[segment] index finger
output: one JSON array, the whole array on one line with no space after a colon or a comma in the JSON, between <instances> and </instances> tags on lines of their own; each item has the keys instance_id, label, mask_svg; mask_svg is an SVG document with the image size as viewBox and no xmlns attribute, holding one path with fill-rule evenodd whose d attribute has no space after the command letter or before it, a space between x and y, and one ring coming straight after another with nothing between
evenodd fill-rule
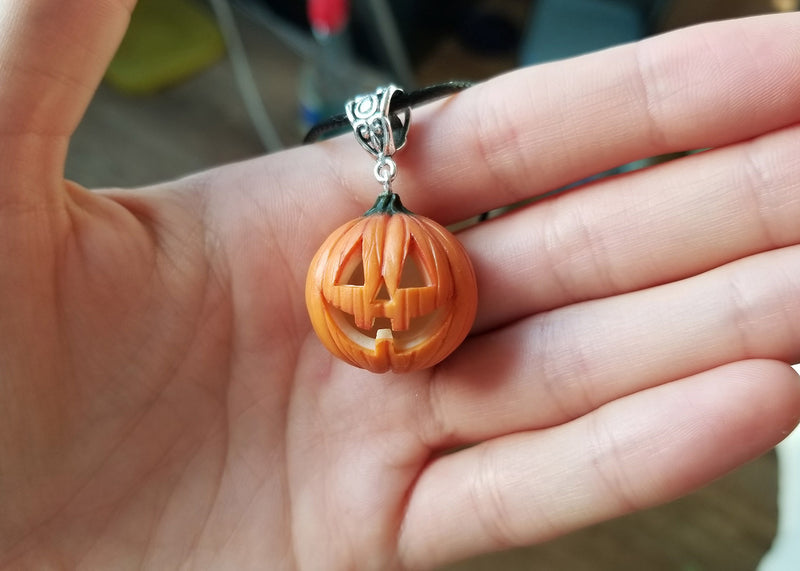
<instances>
[{"instance_id":1,"label":"index finger","mask_svg":"<svg viewBox=\"0 0 800 571\"><path fill-rule=\"evenodd\" d=\"M396 156L399 168L395 189L411 209L448 223L551 190L634 160L670 152L726 145L800 121L800 70L796 38L800 29L800 14L792 13L705 24L569 60L524 69L505 75L414 113L407 147ZM357 197L359 208L368 208L377 191L368 159L349 136L316 146L316 162L336 174L305 190L318 197L320 192Z\"/></svg>"}]
</instances>

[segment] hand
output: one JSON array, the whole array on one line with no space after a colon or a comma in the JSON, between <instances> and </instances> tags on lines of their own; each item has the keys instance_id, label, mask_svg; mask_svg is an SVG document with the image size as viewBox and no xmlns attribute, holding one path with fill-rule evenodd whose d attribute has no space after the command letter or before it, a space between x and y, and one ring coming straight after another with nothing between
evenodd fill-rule
<instances>
[{"instance_id":1,"label":"hand","mask_svg":"<svg viewBox=\"0 0 800 571\"><path fill-rule=\"evenodd\" d=\"M569 61L516 72L414 113L409 146L399 155L397 190L410 208L446 223L536 195L636 158L711 146L710 151L625 176L608 179L526 207L461 233L477 269L481 302L475 330L462 348L434 370L401 376L369 374L332 359L311 332L303 301L304 274L313 252L332 229L368 209L377 191L368 158L350 136L223 168L147 189L91 192L61 178L68 140L125 28L133 0L27 0L0 9L0 530L0 567L344 569L427 568L483 551L543 541L582 526L678 497L767 450L788 433L800 417L800 385L789 366L800 348L800 127L800 78L796 62L797 14L708 25ZM480 443L452 454L445 450Z\"/></svg>"}]
</instances>

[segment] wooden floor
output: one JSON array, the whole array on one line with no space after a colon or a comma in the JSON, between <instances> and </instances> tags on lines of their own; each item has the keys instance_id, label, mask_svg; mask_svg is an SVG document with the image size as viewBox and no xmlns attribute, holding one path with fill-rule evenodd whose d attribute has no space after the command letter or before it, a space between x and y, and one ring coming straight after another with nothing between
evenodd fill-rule
<instances>
[{"instance_id":1,"label":"wooden floor","mask_svg":"<svg viewBox=\"0 0 800 571\"><path fill-rule=\"evenodd\" d=\"M693 495L668 505L600 525L547 544L479 558L447 568L453 571L503 570L602 571L638 570L667 571L752 571L773 538L776 515L775 497L776 461L771 453ZM141 185L175 177L215 165L259 155L263 150L250 125L234 85L230 66L225 60L184 84L153 97L126 97L105 86L100 89L74 139L66 167L69 177L91 187ZM247 46L267 108L287 145L298 143L295 100L298 57L268 33L242 21ZM448 60L458 49L445 41L439 52L419 71L425 82L436 79L436 57L443 58L451 75L455 64ZM479 68L474 75L483 75L509 62L488 63L472 56L458 60L462 67L478 60Z\"/></svg>"}]
</instances>

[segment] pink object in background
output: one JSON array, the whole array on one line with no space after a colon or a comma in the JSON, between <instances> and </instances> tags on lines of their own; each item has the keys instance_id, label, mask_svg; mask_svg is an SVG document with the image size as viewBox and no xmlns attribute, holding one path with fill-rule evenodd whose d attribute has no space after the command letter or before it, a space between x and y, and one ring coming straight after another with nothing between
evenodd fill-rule
<instances>
[{"instance_id":1,"label":"pink object in background","mask_svg":"<svg viewBox=\"0 0 800 571\"><path fill-rule=\"evenodd\" d=\"M349 19L350 5L349 0L308 0L307 5L307 12L310 24L315 34L326 36L340 32L346 25Z\"/></svg>"},{"instance_id":2,"label":"pink object in background","mask_svg":"<svg viewBox=\"0 0 800 571\"><path fill-rule=\"evenodd\" d=\"M328 117L341 113L347 100L359 92L361 79L357 69L348 31L350 12L350 0L308 0L306 5L308 18L316 43L315 53L304 65L300 73L298 89L299 110L300 114L299 123L301 134L305 134L312 126Z\"/></svg>"}]
</instances>

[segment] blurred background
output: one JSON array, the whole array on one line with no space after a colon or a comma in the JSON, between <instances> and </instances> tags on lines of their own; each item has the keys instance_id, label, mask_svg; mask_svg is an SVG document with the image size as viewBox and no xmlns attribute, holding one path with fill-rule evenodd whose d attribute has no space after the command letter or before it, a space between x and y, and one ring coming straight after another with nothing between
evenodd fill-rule
<instances>
[{"instance_id":1,"label":"blurred background","mask_svg":"<svg viewBox=\"0 0 800 571\"><path fill-rule=\"evenodd\" d=\"M453 79L481 80L517 67L567 57L703 21L779 11L797 10L800 0L435 0L308 0L139 0L129 31L71 144L66 176L90 187L145 185L299 144L305 131L319 119L342 111L344 100L392 80L407 89ZM770 453L689 497L652 510L593 527L547 544L483 557L448 567L451 571L504 570L603 571L607 570L724 571L753 570L769 546L775 531L776 460Z\"/></svg>"}]
</instances>

